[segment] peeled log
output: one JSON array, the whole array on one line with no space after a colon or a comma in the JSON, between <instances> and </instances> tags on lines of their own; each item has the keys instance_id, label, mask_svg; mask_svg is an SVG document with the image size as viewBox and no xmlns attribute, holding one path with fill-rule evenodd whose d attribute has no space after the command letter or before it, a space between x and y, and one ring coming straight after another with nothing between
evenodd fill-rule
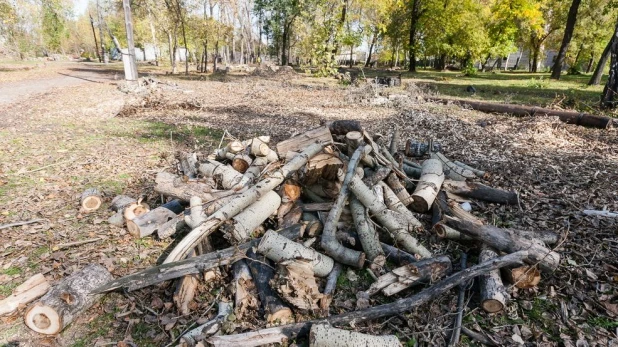
<instances>
[{"instance_id":1,"label":"peeled log","mask_svg":"<svg viewBox=\"0 0 618 347\"><path fill-rule=\"evenodd\" d=\"M20 285L13 289L12 294L0 301L0 315L2 315L16 311L19 307L27 304L38 298L46 293L50 287L49 283L41 273L40 273L33 276Z\"/></svg>"},{"instance_id":2,"label":"peeled log","mask_svg":"<svg viewBox=\"0 0 618 347\"><path fill-rule=\"evenodd\" d=\"M97 189L93 188L89 188L82 193L80 201L81 210L87 213L97 210L101 206L102 202L101 194Z\"/></svg>"},{"instance_id":3,"label":"peeled log","mask_svg":"<svg viewBox=\"0 0 618 347\"><path fill-rule=\"evenodd\" d=\"M276 171L272 172L268 177L263 179L228 203L207 218L207 220L184 237L166 258L165 263L181 260L185 256L205 237L216 230L221 224L239 213L258 199L262 195L274 189L278 186L290 175L305 165L309 158L320 152L323 148L323 144L317 143L308 147L300 154Z\"/></svg>"},{"instance_id":4,"label":"peeled log","mask_svg":"<svg viewBox=\"0 0 618 347\"><path fill-rule=\"evenodd\" d=\"M350 184L350 189L355 195L361 203L367 207L371 213L393 236L401 245L405 249L410 252L417 254L423 258L430 258L432 253L423 246L407 231L407 227L402 225L398 221L392 210L389 210L385 204L379 201L378 196L366 186L358 176L354 176Z\"/></svg>"},{"instance_id":5,"label":"peeled log","mask_svg":"<svg viewBox=\"0 0 618 347\"><path fill-rule=\"evenodd\" d=\"M101 299L102 295L91 294L91 290L113 279L112 276L106 268L98 264L90 264L85 267L64 278L36 303L29 307L25 314L24 319L26 325L31 329L39 333L51 335L59 333L76 318Z\"/></svg>"},{"instance_id":6,"label":"peeled log","mask_svg":"<svg viewBox=\"0 0 618 347\"><path fill-rule=\"evenodd\" d=\"M480 294L481 306L486 312L493 313L499 312L503 310L509 300L509 296L503 284L500 274L500 270L493 270L488 273L480 276ZM492 249L484 245L479 255L478 261L482 263L498 257L498 254Z\"/></svg>"},{"instance_id":7,"label":"peeled log","mask_svg":"<svg viewBox=\"0 0 618 347\"><path fill-rule=\"evenodd\" d=\"M379 277L370 287L366 294L373 295L380 291L389 296L396 294L403 290L418 284L430 284L451 273L451 260L446 256L438 256L440 257L424 259L395 269L388 273Z\"/></svg>"},{"instance_id":8,"label":"peeled log","mask_svg":"<svg viewBox=\"0 0 618 347\"><path fill-rule=\"evenodd\" d=\"M327 126L323 126L308 131L292 138L279 142L276 147L276 151L280 157L285 158L288 152L299 152L316 143L331 144L333 143L332 135Z\"/></svg>"},{"instance_id":9,"label":"peeled log","mask_svg":"<svg viewBox=\"0 0 618 347\"><path fill-rule=\"evenodd\" d=\"M179 177L173 174L165 172L161 172L157 174L155 181L156 182L155 191L160 194L187 203L189 202L192 196L198 196L204 201L209 201L213 199L213 195L210 194L212 187L206 184L197 182L185 182Z\"/></svg>"},{"instance_id":10,"label":"peeled log","mask_svg":"<svg viewBox=\"0 0 618 347\"><path fill-rule=\"evenodd\" d=\"M262 238L257 248L257 252L263 254L269 259L276 262L287 260L300 258L310 260L314 268L315 275L319 277L324 277L328 275L334 266L334 262L331 258L301 244L288 239L269 229Z\"/></svg>"},{"instance_id":11,"label":"peeled log","mask_svg":"<svg viewBox=\"0 0 618 347\"><path fill-rule=\"evenodd\" d=\"M455 181L451 180L445 180L443 184L443 189L448 192L467 198L471 198L485 201L510 205L518 205L518 197L517 193L498 189L487 186L480 183L474 182Z\"/></svg>"},{"instance_id":12,"label":"peeled log","mask_svg":"<svg viewBox=\"0 0 618 347\"><path fill-rule=\"evenodd\" d=\"M270 323L286 324L295 321L291 310L271 288L270 282L274 277L274 271L272 265L267 258L256 254L252 249L247 250L247 258L248 265L251 270L252 276L257 289L261 304L264 309L266 320Z\"/></svg>"},{"instance_id":13,"label":"peeled log","mask_svg":"<svg viewBox=\"0 0 618 347\"><path fill-rule=\"evenodd\" d=\"M428 159L423 162L421 177L413 194L412 193L413 202L411 207L416 211L422 213L427 212L432 205L437 195L444 180L444 175L442 163L438 160L434 159Z\"/></svg>"},{"instance_id":14,"label":"peeled log","mask_svg":"<svg viewBox=\"0 0 618 347\"><path fill-rule=\"evenodd\" d=\"M334 328L326 324L313 324L309 336L309 347L355 347L359 346L372 347L395 347L402 346L397 337L392 335L375 336L336 328Z\"/></svg>"},{"instance_id":15,"label":"peeled log","mask_svg":"<svg viewBox=\"0 0 618 347\"><path fill-rule=\"evenodd\" d=\"M180 204L178 200L173 200L169 202L127 222L127 229L131 235L137 238L141 238L152 234L156 232L168 222L174 220L178 215L184 211L184 207Z\"/></svg>"},{"instance_id":16,"label":"peeled log","mask_svg":"<svg viewBox=\"0 0 618 347\"><path fill-rule=\"evenodd\" d=\"M251 238L254 230L263 223L266 219L277 211L281 203L281 198L276 192L270 191L264 195L258 200L249 206L244 210L222 226L221 230L233 240L241 243Z\"/></svg>"},{"instance_id":17,"label":"peeled log","mask_svg":"<svg viewBox=\"0 0 618 347\"><path fill-rule=\"evenodd\" d=\"M532 239L518 235L511 230L485 225L481 225L448 216L444 216L448 225L461 232L478 240L499 251L510 253L524 250L528 252L528 257L527 262L531 264L539 263L542 270L550 272L556 270L560 262L560 255L556 252L546 248L540 240Z\"/></svg>"}]
</instances>

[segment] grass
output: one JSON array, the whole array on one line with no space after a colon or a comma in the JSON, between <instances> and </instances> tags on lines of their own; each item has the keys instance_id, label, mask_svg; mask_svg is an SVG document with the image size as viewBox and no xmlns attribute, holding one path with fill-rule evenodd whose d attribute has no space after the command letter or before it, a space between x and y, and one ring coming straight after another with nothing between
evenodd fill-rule
<instances>
[{"instance_id":1,"label":"grass","mask_svg":"<svg viewBox=\"0 0 618 347\"><path fill-rule=\"evenodd\" d=\"M13 282L2 285L0 285L0 296L2 297L6 297L10 295L15 287L17 287L18 283L14 283Z\"/></svg>"},{"instance_id":2,"label":"grass","mask_svg":"<svg viewBox=\"0 0 618 347\"><path fill-rule=\"evenodd\" d=\"M0 272L5 275L11 276L13 275L17 275L22 273L22 269L18 267L14 266L12 266L8 268L1 271Z\"/></svg>"},{"instance_id":3,"label":"grass","mask_svg":"<svg viewBox=\"0 0 618 347\"><path fill-rule=\"evenodd\" d=\"M607 317L598 316L596 317L591 317L588 319L588 323L592 326L599 327L609 330L611 330L615 328L618 328L618 320L612 320Z\"/></svg>"}]
</instances>

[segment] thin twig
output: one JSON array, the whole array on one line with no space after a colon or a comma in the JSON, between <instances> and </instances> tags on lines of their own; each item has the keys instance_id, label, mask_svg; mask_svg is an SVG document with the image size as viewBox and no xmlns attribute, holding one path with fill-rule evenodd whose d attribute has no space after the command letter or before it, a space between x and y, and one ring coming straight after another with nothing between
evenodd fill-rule
<instances>
[{"instance_id":1,"label":"thin twig","mask_svg":"<svg viewBox=\"0 0 618 347\"><path fill-rule=\"evenodd\" d=\"M450 339L449 346L456 346L459 342L462 323L464 303L465 299L465 294L467 283L462 283L459 287L458 299L457 310L457 314L454 320L454 326L452 334ZM467 255L465 252L461 252L461 271L465 270L467 262Z\"/></svg>"},{"instance_id":2,"label":"thin twig","mask_svg":"<svg viewBox=\"0 0 618 347\"><path fill-rule=\"evenodd\" d=\"M18 226L26 225L36 223L43 221L45 221L45 219L32 219L32 220L16 222L2 225L0 225L0 230L13 227Z\"/></svg>"},{"instance_id":3,"label":"thin twig","mask_svg":"<svg viewBox=\"0 0 618 347\"><path fill-rule=\"evenodd\" d=\"M71 242L57 245L58 246L53 247L54 250L58 250L71 247L78 246L102 240L102 238L98 237L94 238L80 241Z\"/></svg>"},{"instance_id":4,"label":"thin twig","mask_svg":"<svg viewBox=\"0 0 618 347\"><path fill-rule=\"evenodd\" d=\"M173 345L196 325L197 325L197 321L205 316L214 306L219 300L219 298L223 290L221 287L217 295L209 307L205 310L203 312L198 319L197 319L190 324L188 328L187 328L181 333L172 341L164 347L168 347Z\"/></svg>"}]
</instances>

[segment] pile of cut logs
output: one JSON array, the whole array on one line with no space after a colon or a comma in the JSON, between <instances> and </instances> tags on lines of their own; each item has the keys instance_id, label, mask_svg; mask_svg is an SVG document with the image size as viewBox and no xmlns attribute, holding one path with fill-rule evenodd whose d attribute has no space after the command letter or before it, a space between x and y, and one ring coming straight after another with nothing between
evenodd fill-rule
<instances>
[{"instance_id":1,"label":"pile of cut logs","mask_svg":"<svg viewBox=\"0 0 618 347\"><path fill-rule=\"evenodd\" d=\"M400 345L395 336L371 336L337 328L407 312L476 277L480 277L481 307L490 314L503 310L509 299L509 286L505 286L503 278L519 288L530 288L538 283L541 271L555 271L561 257L547 246L558 243L559 235L550 231L528 231L494 227L470 213L472 203L478 200L501 204L519 204L517 193L492 188L480 182L490 174L460 162L450 160L436 143L406 142L405 150L400 150L398 131L394 132L388 145L385 136L367 134L358 121L335 121L271 146L269 136L263 136L243 141L233 140L206 157L193 153L180 153L176 173L162 172L157 175L155 191L166 197L168 202L152 210L143 202L120 195L110 203L114 214L108 222L125 227L136 239L155 234L162 239L176 235L180 240L162 264L115 280L100 266L90 266L62 281L26 312L27 325L42 333L57 333L103 293L120 288L133 290L176 279L175 303L181 315L189 312L199 281L216 279L225 270L232 274L233 300L218 302L218 314L210 321L183 334L181 342L189 346L207 342L217 346L237 345L250 346L283 342L308 334L310 344L315 346L338 345ZM375 280L357 293L357 309L338 315L329 315L329 308L337 287L337 280L345 267L367 270ZM432 232L437 238L478 245L480 263L452 274L451 258L430 252L427 242ZM240 333L225 327L231 313L237 321L249 312L260 311L270 328ZM391 303L371 307L371 297L378 294L399 297ZM82 209L101 205L90 201L97 192L88 192L82 199ZM427 287L409 296L400 292L415 286ZM229 247L215 249L213 239Z\"/></svg>"}]
</instances>

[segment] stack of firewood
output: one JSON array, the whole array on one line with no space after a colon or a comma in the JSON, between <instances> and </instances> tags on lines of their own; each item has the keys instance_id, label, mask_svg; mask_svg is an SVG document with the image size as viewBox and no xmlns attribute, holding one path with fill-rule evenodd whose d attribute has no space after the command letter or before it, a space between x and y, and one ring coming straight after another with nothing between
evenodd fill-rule
<instances>
[{"instance_id":1,"label":"stack of firewood","mask_svg":"<svg viewBox=\"0 0 618 347\"><path fill-rule=\"evenodd\" d=\"M558 242L558 234L493 227L470 213L470 201L479 200L502 204L518 204L517 193L495 189L481 183L488 173L447 158L438 144L407 141L405 150L400 150L398 132L393 133L388 147L384 137L369 135L357 121L336 121L273 145L268 136L231 141L206 157L193 153L179 153L176 171L157 174L155 190L170 201L152 210L140 201L124 196L116 197L112 202L113 215L109 223L124 225L133 236L140 238L154 234L163 239L190 229L162 264L106 283L91 291L98 294L122 287L133 290L170 280L177 280L174 300L181 314L188 313L199 282L220 276L220 270L233 273L234 302L219 302L219 313L214 319L184 334L182 341L190 346L203 339L215 345L279 343L310 331L311 345L327 345L333 338L347 345L397 345L399 341L391 336L371 336L343 331L333 327L370 320L406 312L479 275L482 308L488 312L500 312L510 299L502 275L518 287L535 286L539 279L539 271L554 271L561 257L547 246ZM369 271L376 280L357 294L357 310L329 317L329 306L335 292L337 279L345 266ZM452 267L449 257L432 253L417 237L428 231L443 239L480 244L479 264L451 275ZM238 321L249 310L259 310L272 328L234 335L221 335L232 332L222 328L232 311ZM419 285L427 286L426 290L384 305L370 307L370 297L379 293L390 296ZM216 237L229 244L229 248L215 249L211 240ZM308 312L319 320L303 320Z\"/></svg>"}]
</instances>

